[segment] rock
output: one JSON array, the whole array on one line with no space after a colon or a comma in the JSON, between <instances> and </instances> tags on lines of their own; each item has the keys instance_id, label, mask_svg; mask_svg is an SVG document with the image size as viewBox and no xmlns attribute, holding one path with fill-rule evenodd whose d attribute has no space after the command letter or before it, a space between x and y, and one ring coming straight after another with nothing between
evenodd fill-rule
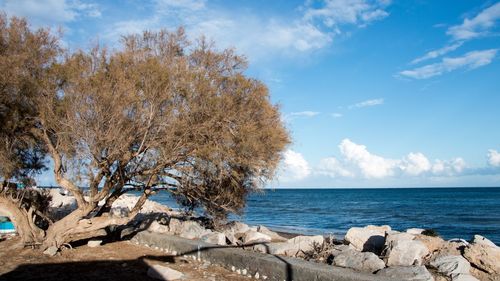
<instances>
[{"instance_id":1,"label":"rock","mask_svg":"<svg viewBox=\"0 0 500 281\"><path fill-rule=\"evenodd\" d=\"M313 249L313 243L323 244L324 240L323 236L317 235L319 236L298 236L294 238L290 239L285 242L281 242L262 244L254 245L253 249L258 252L271 254L276 255L284 255L292 257L300 256L304 252L309 251Z\"/></svg>"},{"instance_id":2,"label":"rock","mask_svg":"<svg viewBox=\"0 0 500 281\"><path fill-rule=\"evenodd\" d=\"M271 242L271 238L270 236L256 231L250 230L246 232L243 237L243 242L244 244L261 243L266 243Z\"/></svg>"},{"instance_id":3,"label":"rock","mask_svg":"<svg viewBox=\"0 0 500 281\"><path fill-rule=\"evenodd\" d=\"M446 243L442 238L438 237L429 236L423 235L415 235L415 240L422 242L427 248L431 254L432 253L436 251L437 251L442 248L445 244Z\"/></svg>"},{"instance_id":4,"label":"rock","mask_svg":"<svg viewBox=\"0 0 500 281\"><path fill-rule=\"evenodd\" d=\"M183 221L180 220L176 218L171 218L168 225L169 229L170 232L174 234L179 235L182 229Z\"/></svg>"},{"instance_id":5,"label":"rock","mask_svg":"<svg viewBox=\"0 0 500 281\"><path fill-rule=\"evenodd\" d=\"M156 264L149 267L147 274L150 277L155 279L171 281L172 280L176 280L180 279L184 277L184 274L180 272L163 265Z\"/></svg>"},{"instance_id":6,"label":"rock","mask_svg":"<svg viewBox=\"0 0 500 281\"><path fill-rule=\"evenodd\" d=\"M120 235L120 239L123 240L127 238L133 234L135 233L136 229L133 227L128 227L126 228L122 230L121 229Z\"/></svg>"},{"instance_id":7,"label":"rock","mask_svg":"<svg viewBox=\"0 0 500 281\"><path fill-rule=\"evenodd\" d=\"M52 246L48 248L43 252L43 254L51 256L55 256L57 254L58 250L58 248L54 246Z\"/></svg>"},{"instance_id":8,"label":"rock","mask_svg":"<svg viewBox=\"0 0 500 281\"><path fill-rule=\"evenodd\" d=\"M246 224L240 222L234 221L223 226L222 231L227 237L227 234L231 234L237 239L243 236L246 232L250 230L250 227Z\"/></svg>"},{"instance_id":9,"label":"rock","mask_svg":"<svg viewBox=\"0 0 500 281\"><path fill-rule=\"evenodd\" d=\"M130 211L134 207L139 197L139 196L132 195L128 194L125 194L121 196L113 203L112 208L124 208ZM172 210L166 206L150 200L146 200L146 201L141 208L140 213L144 214L155 213L168 213Z\"/></svg>"},{"instance_id":10,"label":"rock","mask_svg":"<svg viewBox=\"0 0 500 281\"><path fill-rule=\"evenodd\" d=\"M474 244L479 244L496 248L498 248L498 246L488 239L480 235L474 235L472 242Z\"/></svg>"},{"instance_id":11,"label":"rock","mask_svg":"<svg viewBox=\"0 0 500 281\"><path fill-rule=\"evenodd\" d=\"M258 233L259 232L267 235L270 236L273 242L283 242L287 240L287 239L281 236L277 233L273 231L272 231L266 227L261 225L260 224L257 228Z\"/></svg>"},{"instance_id":12,"label":"rock","mask_svg":"<svg viewBox=\"0 0 500 281\"><path fill-rule=\"evenodd\" d=\"M500 275L500 248L496 248L488 246L481 244L469 244L464 250L463 256L472 264L478 268L490 274L495 274Z\"/></svg>"},{"instance_id":13,"label":"rock","mask_svg":"<svg viewBox=\"0 0 500 281\"><path fill-rule=\"evenodd\" d=\"M204 228L197 222L195 221L186 221L182 223L182 226L180 231L179 236L188 239L196 239L201 237L206 234L211 233L211 231Z\"/></svg>"},{"instance_id":14,"label":"rock","mask_svg":"<svg viewBox=\"0 0 500 281\"><path fill-rule=\"evenodd\" d=\"M425 231L425 229L419 228L409 228L411 229L407 229L406 232L407 233L415 235L420 234L424 231Z\"/></svg>"},{"instance_id":15,"label":"rock","mask_svg":"<svg viewBox=\"0 0 500 281\"><path fill-rule=\"evenodd\" d=\"M396 233L388 233L388 235L386 235L385 242L385 246L389 245L397 240L413 240L415 239L415 235L407 233L404 233L398 232Z\"/></svg>"},{"instance_id":16,"label":"rock","mask_svg":"<svg viewBox=\"0 0 500 281\"><path fill-rule=\"evenodd\" d=\"M397 266L395 267L391 267L385 268L380 270L376 275L381 277L385 277L389 279L399 280L412 281L434 281L434 279L428 270L423 266L413 266L409 267L403 266Z\"/></svg>"},{"instance_id":17,"label":"rock","mask_svg":"<svg viewBox=\"0 0 500 281\"><path fill-rule=\"evenodd\" d=\"M170 231L170 230L169 226L160 224L159 222L155 220L149 226L147 230L151 232L158 233L169 233Z\"/></svg>"},{"instance_id":18,"label":"rock","mask_svg":"<svg viewBox=\"0 0 500 281\"><path fill-rule=\"evenodd\" d=\"M390 226L370 226L372 225L361 228L359 227L354 227L348 230L347 234L345 236L345 240L354 246L355 249L359 251L367 251L379 254L382 250L384 246L386 233L391 230Z\"/></svg>"},{"instance_id":19,"label":"rock","mask_svg":"<svg viewBox=\"0 0 500 281\"><path fill-rule=\"evenodd\" d=\"M438 272L439 272L447 276L462 274L469 274L470 268L471 268L470 264L466 259L461 256L441 256L431 261L430 265L436 268Z\"/></svg>"},{"instance_id":20,"label":"rock","mask_svg":"<svg viewBox=\"0 0 500 281\"><path fill-rule=\"evenodd\" d=\"M337 266L349 268L362 271L374 272L381 269L385 267L385 263L374 254L370 252L359 252L351 249L342 251L334 257L333 264Z\"/></svg>"},{"instance_id":21,"label":"rock","mask_svg":"<svg viewBox=\"0 0 500 281\"><path fill-rule=\"evenodd\" d=\"M404 266L421 265L423 261L423 258L429 254L429 250L427 248L422 242L414 240L408 240L402 239L400 240L396 240L392 242L387 246L386 251L385 259L388 266Z\"/></svg>"},{"instance_id":22,"label":"rock","mask_svg":"<svg viewBox=\"0 0 500 281\"><path fill-rule=\"evenodd\" d=\"M223 233L215 232L211 232L213 233L208 233L201 236L201 240L207 243L218 245L226 245L226 237Z\"/></svg>"},{"instance_id":23,"label":"rock","mask_svg":"<svg viewBox=\"0 0 500 281\"><path fill-rule=\"evenodd\" d=\"M480 280L469 274L459 274L452 276L452 281L480 281Z\"/></svg>"},{"instance_id":24,"label":"rock","mask_svg":"<svg viewBox=\"0 0 500 281\"><path fill-rule=\"evenodd\" d=\"M87 244L87 246L93 248L101 246L102 242L102 240L89 240Z\"/></svg>"},{"instance_id":25,"label":"rock","mask_svg":"<svg viewBox=\"0 0 500 281\"><path fill-rule=\"evenodd\" d=\"M63 190L58 188L52 188L48 190L51 197L51 200L49 204L49 207L54 208L59 208L76 209L76 200L73 196L69 196L62 194Z\"/></svg>"}]
</instances>

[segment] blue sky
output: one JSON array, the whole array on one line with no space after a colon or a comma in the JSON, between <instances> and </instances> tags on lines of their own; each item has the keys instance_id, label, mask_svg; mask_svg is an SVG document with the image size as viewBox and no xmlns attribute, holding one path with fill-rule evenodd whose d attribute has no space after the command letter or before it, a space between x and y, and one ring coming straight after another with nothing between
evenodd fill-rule
<instances>
[{"instance_id":1,"label":"blue sky","mask_svg":"<svg viewBox=\"0 0 500 281\"><path fill-rule=\"evenodd\" d=\"M293 143L284 154L278 177L270 186L303 187L399 187L422 186L500 186L500 60L500 1L455 1L327 0L224 1L220 0L85 1L81 0L0 0L0 6L7 14L27 17L34 26L61 27L64 32L63 43L69 49L87 49L97 41L116 49L120 35L146 30L171 29L183 24L192 40L203 34L214 40L220 48L234 47L238 52L247 56L250 62L247 74L265 82L269 87L273 102L281 104L283 119L293 138ZM42 184L54 183L49 173L40 178Z\"/></svg>"}]
</instances>

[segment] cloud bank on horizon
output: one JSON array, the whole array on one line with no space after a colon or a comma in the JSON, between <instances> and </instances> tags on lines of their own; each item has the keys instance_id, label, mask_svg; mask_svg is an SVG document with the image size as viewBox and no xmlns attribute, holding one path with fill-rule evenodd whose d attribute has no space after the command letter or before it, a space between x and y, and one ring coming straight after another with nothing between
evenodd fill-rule
<instances>
[{"instance_id":1,"label":"cloud bank on horizon","mask_svg":"<svg viewBox=\"0 0 500 281\"><path fill-rule=\"evenodd\" d=\"M358 144L349 139L343 139L338 147L341 156L337 157L332 156L323 158L316 165L312 165L299 153L290 149L283 153L283 160L279 172L277 185L301 186L301 184L316 177L325 176L333 180L338 179L349 180L344 182L355 182L361 179L368 180L382 180L390 178L406 179L411 178L427 178L429 183L438 182L443 178L466 176L484 173L495 174L500 174L500 153L494 149L490 149L487 154L486 166L479 168L469 167L464 159L460 157L444 160L439 159L431 160L421 152L411 152L397 160L371 153L365 145Z\"/></svg>"}]
</instances>

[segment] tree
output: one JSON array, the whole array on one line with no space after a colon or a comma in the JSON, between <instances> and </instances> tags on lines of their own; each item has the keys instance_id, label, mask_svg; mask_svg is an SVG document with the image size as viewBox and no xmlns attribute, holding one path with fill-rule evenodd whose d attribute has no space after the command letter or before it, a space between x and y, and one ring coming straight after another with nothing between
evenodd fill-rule
<instances>
[{"instance_id":1,"label":"tree","mask_svg":"<svg viewBox=\"0 0 500 281\"><path fill-rule=\"evenodd\" d=\"M30 176L44 168L45 147L42 140L36 137L33 131L37 124L36 118L37 110L35 98L47 89L50 73L50 66L54 63L60 51L56 37L51 35L48 30L42 29L32 32L24 19L13 18L9 21L5 14L0 13L0 158L0 177L2 181L0 188L0 209L11 217L24 241L28 243L40 239L44 232L38 227L45 225L43 211L47 204L48 198L42 194L28 190L18 190L9 181L20 181L28 184Z\"/></svg>"},{"instance_id":2,"label":"tree","mask_svg":"<svg viewBox=\"0 0 500 281\"><path fill-rule=\"evenodd\" d=\"M231 50L218 51L203 38L193 44L189 43L182 28L174 32L148 32L123 38L123 48L112 52L98 46L88 52L80 51L67 55L61 64L54 63L51 72L58 75L47 77L44 91L33 98L37 107L32 130L37 140L42 140L44 148L53 161L55 178L59 185L74 195L78 205L77 209L59 221L51 222L38 240L43 241L45 247L62 245L69 242L92 237L110 225L127 223L136 215L148 197L158 189L168 189L182 204L201 207L211 216L219 218L230 212L238 212L244 207L246 195L273 177L283 150L290 140L281 122L278 106L271 105L267 88L259 81L245 76L246 61ZM140 198L127 217L114 217L107 215L114 201L131 189L142 190ZM87 194L80 186L89 186Z\"/></svg>"}]
</instances>

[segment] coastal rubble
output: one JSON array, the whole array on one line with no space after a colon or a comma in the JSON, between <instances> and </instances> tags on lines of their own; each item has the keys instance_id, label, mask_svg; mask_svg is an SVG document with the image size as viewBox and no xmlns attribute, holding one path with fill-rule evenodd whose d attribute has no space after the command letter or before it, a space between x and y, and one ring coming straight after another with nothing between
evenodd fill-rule
<instances>
[{"instance_id":1,"label":"coastal rubble","mask_svg":"<svg viewBox=\"0 0 500 281\"><path fill-rule=\"evenodd\" d=\"M378 226L354 227L348 230L343 240L328 240L321 236L298 236L288 239L264 226L252 226L239 222L230 222L216 228L210 227L202 220L181 215L162 205L148 200L135 223L121 229L120 238L129 238L138 231L146 230L154 233L174 235L190 239L198 239L211 244L223 246L229 245L240 246L247 250L291 257L301 257L306 259L375 274L379 276L419 281L436 280L468 281L481 280L493 281L500 280L500 248L491 241L481 235L475 235L470 243L462 239L454 239L446 241L439 237L425 235L424 229L411 228L403 232L392 230L390 226ZM53 201L50 206L55 212L70 212L76 204L72 196L63 194L58 190L51 190ZM127 195L114 202L110 216L124 216L136 204L137 196ZM310 254L316 251L324 251L320 254ZM426 266L433 269L430 273ZM245 246L255 244L251 247Z\"/></svg>"}]
</instances>

